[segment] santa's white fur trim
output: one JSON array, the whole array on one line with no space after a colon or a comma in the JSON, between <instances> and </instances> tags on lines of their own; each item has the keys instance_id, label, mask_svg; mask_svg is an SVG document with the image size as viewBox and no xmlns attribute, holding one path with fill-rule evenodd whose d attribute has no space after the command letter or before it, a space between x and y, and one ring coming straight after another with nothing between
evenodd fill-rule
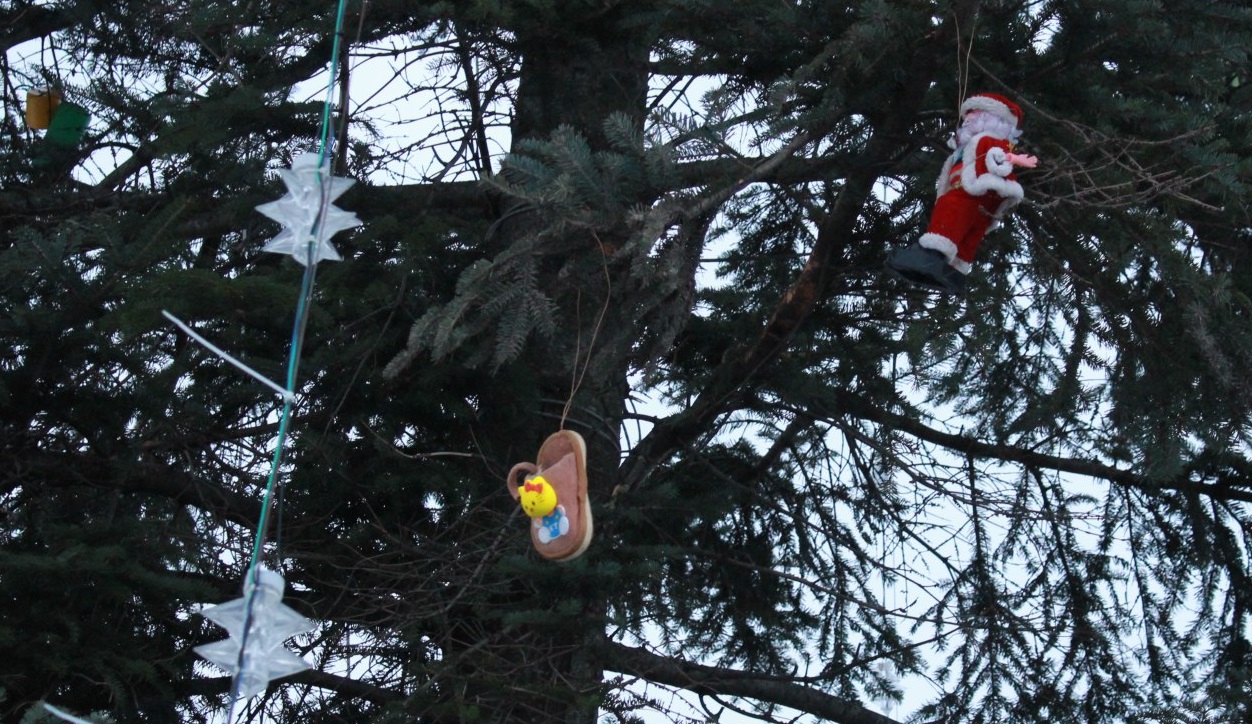
<instances>
[{"instance_id":1,"label":"santa's white fur trim","mask_svg":"<svg viewBox=\"0 0 1252 724\"><path fill-rule=\"evenodd\" d=\"M972 110L981 110L989 112L1017 128L1019 120L1008 104L987 95L975 95L965 100L959 109L962 115Z\"/></svg>"},{"instance_id":2,"label":"santa's white fur trim","mask_svg":"<svg viewBox=\"0 0 1252 724\"><path fill-rule=\"evenodd\" d=\"M931 232L927 232L920 236L917 243L920 247L937 251L943 254L950 264L956 258L957 246L953 241L939 234Z\"/></svg>"},{"instance_id":3,"label":"santa's white fur trim","mask_svg":"<svg viewBox=\"0 0 1252 724\"><path fill-rule=\"evenodd\" d=\"M987 166L990 172L978 175L976 166L979 142L989 134L979 134L973 138L964 147L961 172L961 186L968 193L975 196L982 196L989 191L997 194L1007 201L1011 199L1014 205L1024 197L1024 190L1018 182L1006 178L1013 170L1013 165L1002 158L1002 163L997 163L992 153L988 153Z\"/></svg>"},{"instance_id":4,"label":"santa's white fur trim","mask_svg":"<svg viewBox=\"0 0 1252 724\"><path fill-rule=\"evenodd\" d=\"M988 149L985 158L988 170L1002 177L1006 177L1013 172L1014 166L1007 159L1008 151L1000 147L993 147Z\"/></svg>"},{"instance_id":5,"label":"santa's white fur trim","mask_svg":"<svg viewBox=\"0 0 1252 724\"><path fill-rule=\"evenodd\" d=\"M936 197L942 196L950 190L950 176L956 160L954 156L950 155L945 161L936 182Z\"/></svg>"},{"instance_id":6,"label":"santa's white fur trim","mask_svg":"<svg viewBox=\"0 0 1252 724\"><path fill-rule=\"evenodd\" d=\"M1004 198L993 215L994 220L992 225L988 230L989 232L997 229L1001 226L1001 221L1021 200L1020 196L1017 198Z\"/></svg>"},{"instance_id":7,"label":"santa's white fur trim","mask_svg":"<svg viewBox=\"0 0 1252 724\"><path fill-rule=\"evenodd\" d=\"M949 262L952 267L961 273L967 275L971 273L972 269L972 263L962 260L958 257L953 257L951 261Z\"/></svg>"}]
</instances>

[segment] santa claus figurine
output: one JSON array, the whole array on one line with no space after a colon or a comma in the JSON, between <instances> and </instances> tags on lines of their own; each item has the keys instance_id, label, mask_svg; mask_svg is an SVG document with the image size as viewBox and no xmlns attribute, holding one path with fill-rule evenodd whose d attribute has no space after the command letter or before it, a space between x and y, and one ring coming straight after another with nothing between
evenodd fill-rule
<instances>
[{"instance_id":1,"label":"santa claus figurine","mask_svg":"<svg viewBox=\"0 0 1252 724\"><path fill-rule=\"evenodd\" d=\"M1000 94L978 94L966 99L961 106L962 122L949 143L953 150L944 165L937 183L938 196L927 231L911 246L894 252L887 261L887 268L907 281L952 293L963 293L966 278L983 237L1023 198L1023 190L1014 173L1015 166L1034 167L1038 159L1013 153L1014 143L1021 134L1022 110Z\"/></svg>"}]
</instances>

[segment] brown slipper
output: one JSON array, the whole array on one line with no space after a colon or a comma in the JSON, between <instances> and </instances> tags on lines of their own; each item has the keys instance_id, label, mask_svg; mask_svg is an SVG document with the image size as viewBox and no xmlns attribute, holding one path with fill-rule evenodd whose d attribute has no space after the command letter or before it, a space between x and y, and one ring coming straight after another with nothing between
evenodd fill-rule
<instances>
[{"instance_id":1,"label":"brown slipper","mask_svg":"<svg viewBox=\"0 0 1252 724\"><path fill-rule=\"evenodd\" d=\"M548 437L539 450L537 464L519 463L510 470L507 480L509 491L513 498L520 501L528 515L533 515L530 530L533 545L540 555L549 560L560 561L572 560L585 552L592 538L593 522L587 491L586 458L586 445L580 434L562 429ZM552 505L550 492L555 492L555 505Z\"/></svg>"}]
</instances>

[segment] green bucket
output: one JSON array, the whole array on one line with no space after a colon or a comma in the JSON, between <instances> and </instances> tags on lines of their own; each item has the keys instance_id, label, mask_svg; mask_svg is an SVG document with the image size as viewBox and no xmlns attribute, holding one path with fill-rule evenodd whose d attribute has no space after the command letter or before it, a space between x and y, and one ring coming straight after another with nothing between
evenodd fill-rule
<instances>
[{"instance_id":1,"label":"green bucket","mask_svg":"<svg viewBox=\"0 0 1252 724\"><path fill-rule=\"evenodd\" d=\"M56 146L68 148L76 146L84 137L90 120L90 113L84 108L74 103L62 102L57 107L51 118L45 137L48 143Z\"/></svg>"}]
</instances>

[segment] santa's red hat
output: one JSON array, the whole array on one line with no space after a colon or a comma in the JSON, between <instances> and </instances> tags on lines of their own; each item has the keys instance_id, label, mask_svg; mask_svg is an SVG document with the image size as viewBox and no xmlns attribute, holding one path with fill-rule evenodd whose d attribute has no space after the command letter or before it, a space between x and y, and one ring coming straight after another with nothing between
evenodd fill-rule
<instances>
[{"instance_id":1,"label":"santa's red hat","mask_svg":"<svg viewBox=\"0 0 1252 724\"><path fill-rule=\"evenodd\" d=\"M1020 128L1023 117L1023 113L1020 107L1005 97L997 94L980 93L967 98L960 107L961 116L973 110L979 110L988 112L1011 124L1016 128Z\"/></svg>"}]
</instances>

